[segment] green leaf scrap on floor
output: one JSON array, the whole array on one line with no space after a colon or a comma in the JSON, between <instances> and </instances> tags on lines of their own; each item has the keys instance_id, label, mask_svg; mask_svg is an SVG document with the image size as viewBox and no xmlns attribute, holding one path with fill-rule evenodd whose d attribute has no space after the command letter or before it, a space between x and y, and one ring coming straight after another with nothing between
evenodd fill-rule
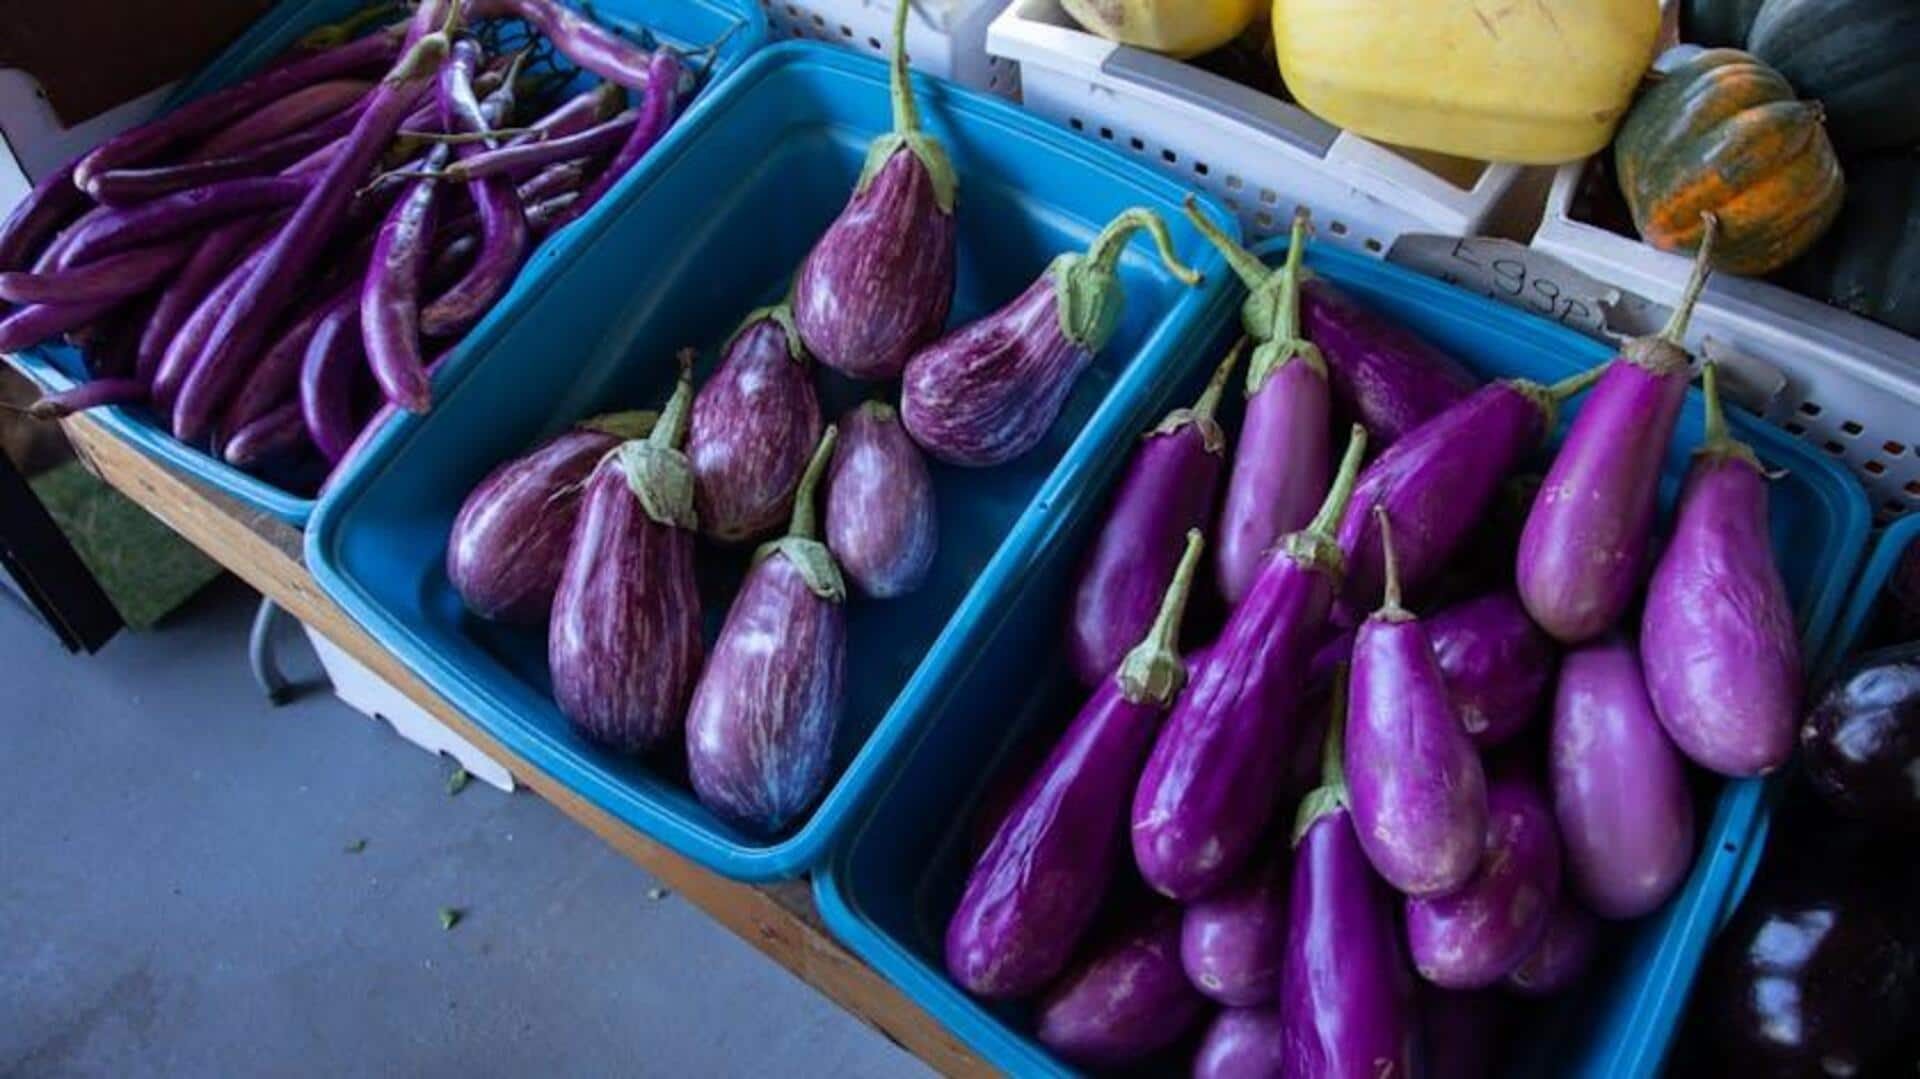
<instances>
[{"instance_id":1,"label":"green leaf scrap on floor","mask_svg":"<svg viewBox=\"0 0 1920 1079\"><path fill-rule=\"evenodd\" d=\"M451 930L464 918L464 911L451 907L441 907L438 913L439 922L443 931Z\"/></svg>"},{"instance_id":2,"label":"green leaf scrap on floor","mask_svg":"<svg viewBox=\"0 0 1920 1079\"><path fill-rule=\"evenodd\" d=\"M360 838L349 841L344 848L345 852L355 854L363 852L367 846L367 840L363 838Z\"/></svg>"},{"instance_id":3,"label":"green leaf scrap on floor","mask_svg":"<svg viewBox=\"0 0 1920 1079\"><path fill-rule=\"evenodd\" d=\"M449 795L458 795L467 785L471 777L464 767L457 766L453 772L448 776L446 783L446 790Z\"/></svg>"}]
</instances>

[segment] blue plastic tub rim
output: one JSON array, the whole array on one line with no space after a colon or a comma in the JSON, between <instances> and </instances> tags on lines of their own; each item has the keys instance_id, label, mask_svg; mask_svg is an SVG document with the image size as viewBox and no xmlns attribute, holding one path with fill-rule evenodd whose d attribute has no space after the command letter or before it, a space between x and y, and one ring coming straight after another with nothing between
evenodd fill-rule
<instances>
[{"instance_id":1,"label":"blue plastic tub rim","mask_svg":"<svg viewBox=\"0 0 1920 1079\"><path fill-rule=\"evenodd\" d=\"M1027 579L1031 552L1053 538L1055 505L1072 498L1101 451L1135 423L1113 405L1142 395L1160 372L1137 361L1127 366L964 596L893 703L799 830L770 847L733 847L716 863L707 840L669 814L651 812L649 837L736 880L765 881L793 878L825 860L845 829L843 823L872 802L872 787L886 779L889 762L918 745L925 733L924 717L955 680L924 675L936 656L963 652L965 643L1006 615L994 609L993 600ZM415 432L420 418L403 417L371 438L356 468L330 490L317 508L306 538L307 563L324 591L365 628L378 611L367 595L337 570L342 521L374 482L386 473ZM1168 206L1178 206L1191 192L1159 172L1138 166L1108 148L1065 132L1004 101L914 72L920 100L960 102L993 124L1032 134L1077 159L1077 167L1108 173L1158 195ZM763 49L697 105L703 113L722 109L783 67L810 64L861 74L878 86L886 82L885 61L814 42L788 42ZM679 163L703 126L690 115L649 156L655 164L646 178L628 184L574 226L550 254L557 266L598 241L617 217ZM502 707L492 694L457 669L437 661L428 643L404 627L381 625L375 635L413 668L430 667L467 693ZM1182 328L1164 324L1139 346L1141 354L1163 348L1171 356L1199 348L1230 288L1212 298L1183 298L1179 304L1210 303ZM561 746L536 731L517 725L487 733L544 770L560 758ZM554 286L555 273L530 284L526 303L475 331L474 355L484 354ZM601 806L626 798L613 782L583 775L577 789ZM1239 240L1238 220L1207 194L1195 199L1219 228ZM1231 273L1217 252L1205 248L1192 264L1211 280ZM446 373L450 387L464 377L465 370ZM954 662L962 671L972 665L971 656Z\"/></svg>"}]
</instances>

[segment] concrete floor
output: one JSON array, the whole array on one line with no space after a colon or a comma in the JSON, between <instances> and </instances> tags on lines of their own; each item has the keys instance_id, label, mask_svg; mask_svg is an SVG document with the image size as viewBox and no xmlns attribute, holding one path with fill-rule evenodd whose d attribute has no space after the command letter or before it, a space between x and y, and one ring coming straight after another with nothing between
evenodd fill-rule
<instances>
[{"instance_id":1,"label":"concrete floor","mask_svg":"<svg viewBox=\"0 0 1920 1079\"><path fill-rule=\"evenodd\" d=\"M477 782L449 797L449 762L423 753L319 691L277 711L268 708L249 680L242 647L254 595L224 580L153 635L123 635L94 658L70 656L19 608L0 602L0 744L9 806L0 815L0 1075L641 1075L920 1076L918 1064L677 897L649 898L654 880L528 792L508 796ZM312 679L318 669L295 631L282 653L290 674ZM443 906L466 911L451 932L439 925Z\"/></svg>"}]
</instances>

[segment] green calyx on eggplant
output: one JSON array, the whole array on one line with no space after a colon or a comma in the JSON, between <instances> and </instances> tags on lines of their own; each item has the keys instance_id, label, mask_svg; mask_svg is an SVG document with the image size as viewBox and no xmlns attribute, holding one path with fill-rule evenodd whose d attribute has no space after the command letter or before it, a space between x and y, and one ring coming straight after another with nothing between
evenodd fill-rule
<instances>
[{"instance_id":1,"label":"green calyx on eggplant","mask_svg":"<svg viewBox=\"0 0 1920 1079\"><path fill-rule=\"evenodd\" d=\"M691 406L691 368L694 354L688 349L679 355L680 381L658 423L645 439L633 439L621 444L615 452L617 464L634 496L639 500L648 517L657 523L687 530L697 530L694 475L689 460L681 448L687 431Z\"/></svg>"},{"instance_id":2,"label":"green calyx on eggplant","mask_svg":"<svg viewBox=\"0 0 1920 1079\"><path fill-rule=\"evenodd\" d=\"M943 144L922 130L917 102L913 94L905 56L904 37L911 0L898 0L893 21L893 45L890 61L890 90L895 130L876 139L871 146L856 188L856 195L864 195L894 154L903 150L918 158L931 180L936 204L942 213L951 215L955 209L958 181Z\"/></svg>"},{"instance_id":3,"label":"green calyx on eggplant","mask_svg":"<svg viewBox=\"0 0 1920 1079\"><path fill-rule=\"evenodd\" d=\"M1186 214L1198 230L1220 251L1250 292L1242 308L1242 319L1246 332L1257 344L1249 364L1245 393L1252 399L1276 372L1297 359L1326 380L1326 361L1316 346L1303 338L1301 328L1300 287L1309 216L1304 208L1294 216L1286 264L1279 271L1273 270L1226 234L1189 196L1185 204Z\"/></svg>"},{"instance_id":4,"label":"green calyx on eggplant","mask_svg":"<svg viewBox=\"0 0 1920 1079\"><path fill-rule=\"evenodd\" d=\"M830 426L824 432L800 482L788 532L785 536L762 545L753 556L755 565L777 555L785 558L795 566L815 595L834 603L845 603L848 589L833 555L819 537L820 530L813 496L826 472L837 440L837 428Z\"/></svg>"},{"instance_id":5,"label":"green calyx on eggplant","mask_svg":"<svg viewBox=\"0 0 1920 1079\"><path fill-rule=\"evenodd\" d=\"M1059 255L1047 270L1054 283L1060 331L1066 339L1089 353L1097 353L1107 345L1119 321L1124 300L1116 270L1121 253L1132 236L1143 229L1152 237L1169 272L1188 287L1199 286L1203 277L1178 259L1164 221L1152 210L1137 207L1124 211L1103 228L1085 252Z\"/></svg>"}]
</instances>

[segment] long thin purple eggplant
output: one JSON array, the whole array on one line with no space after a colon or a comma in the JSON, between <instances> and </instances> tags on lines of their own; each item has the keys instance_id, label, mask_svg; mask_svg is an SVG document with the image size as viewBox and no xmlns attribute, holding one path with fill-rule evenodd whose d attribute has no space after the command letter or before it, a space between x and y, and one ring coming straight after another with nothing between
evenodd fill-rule
<instances>
[{"instance_id":1,"label":"long thin purple eggplant","mask_svg":"<svg viewBox=\"0 0 1920 1079\"><path fill-rule=\"evenodd\" d=\"M1304 209L1295 215L1285 267L1275 272L1230 238L1188 198L1186 215L1223 255L1251 292L1242 309L1243 327L1256 343L1245 386L1246 408L1218 529L1220 544L1216 551L1216 578L1229 605L1244 597L1271 546L1281 537L1305 527L1324 497L1331 474L1330 453L1331 401L1325 362L1316 346L1301 336L1298 295L1309 220Z\"/></svg>"},{"instance_id":2,"label":"long thin purple eggplant","mask_svg":"<svg viewBox=\"0 0 1920 1079\"><path fill-rule=\"evenodd\" d=\"M1640 916L1661 905L1684 880L1694 852L1694 816L1683 762L1655 716L1637 655L1627 641L1611 636L1569 652L1563 660L1556 693L1550 747L1553 800L1571 882L1585 904L1602 917L1621 919ZM1729 682L1721 692L1745 692Z\"/></svg>"},{"instance_id":3,"label":"long thin purple eggplant","mask_svg":"<svg viewBox=\"0 0 1920 1079\"><path fill-rule=\"evenodd\" d=\"M337 302L323 315L314 330L300 364L299 393L303 419L314 444L329 464L339 464L356 438L354 390L356 376L365 366L364 348L359 328L359 306L357 292ZM571 520L564 534L570 535Z\"/></svg>"},{"instance_id":4,"label":"long thin purple eggplant","mask_svg":"<svg viewBox=\"0 0 1920 1079\"><path fill-rule=\"evenodd\" d=\"M498 176L522 176L549 165L612 154L627 142L640 122L641 110L630 109L579 131L538 141L516 142L493 149L483 149L449 166L439 173L439 178L454 182L466 182Z\"/></svg>"},{"instance_id":5,"label":"long thin purple eggplant","mask_svg":"<svg viewBox=\"0 0 1920 1079\"><path fill-rule=\"evenodd\" d=\"M1729 436L1714 369L1710 363L1705 370L1706 436L1682 489L1671 535L1651 577L1642 622L1641 653L1653 706L1668 734L1691 761L1730 777L1760 775L1778 768L1791 755L1804 687L1803 662L1791 603L1772 550L1766 471L1749 447Z\"/></svg>"},{"instance_id":6,"label":"long thin purple eggplant","mask_svg":"<svg viewBox=\"0 0 1920 1079\"><path fill-rule=\"evenodd\" d=\"M1384 449L1472 393L1480 381L1452 357L1390 319L1368 310L1319 276L1310 276L1301 285L1301 309L1308 337L1319 346L1326 363L1335 400L1367 428L1379 447Z\"/></svg>"},{"instance_id":7,"label":"long thin purple eggplant","mask_svg":"<svg viewBox=\"0 0 1920 1079\"><path fill-rule=\"evenodd\" d=\"M821 411L805 354L785 303L750 313L726 344L720 364L700 390L693 407L687 450L694 471L696 505L704 534L721 542L736 543L763 537L793 512L794 496L822 431Z\"/></svg>"},{"instance_id":8,"label":"long thin purple eggplant","mask_svg":"<svg viewBox=\"0 0 1920 1079\"><path fill-rule=\"evenodd\" d=\"M922 131L904 53L908 0L898 0L895 13L890 80L895 130L873 142L856 189L838 218L822 235L800 269L794 300L796 322L809 352L825 365L855 379L890 379L899 375L916 349L936 336L946 323L955 284L955 203L958 180L942 144Z\"/></svg>"},{"instance_id":9,"label":"long thin purple eggplant","mask_svg":"<svg viewBox=\"0 0 1920 1079\"><path fill-rule=\"evenodd\" d=\"M53 273L9 272L0 273L0 299L19 304L44 303L71 304L123 300L148 290L163 279L190 256L194 246L188 241L177 241L129 251Z\"/></svg>"},{"instance_id":10,"label":"long thin purple eggplant","mask_svg":"<svg viewBox=\"0 0 1920 1079\"><path fill-rule=\"evenodd\" d=\"M685 354L676 390L648 439L627 441L606 457L589 477L551 613L548 640L549 668L558 707L586 737L613 750L632 753L657 747L680 733L702 660L701 606L693 565L696 528L691 468L680 448L691 403L690 354Z\"/></svg>"},{"instance_id":11,"label":"long thin purple eggplant","mask_svg":"<svg viewBox=\"0 0 1920 1079\"><path fill-rule=\"evenodd\" d=\"M1519 733L1539 714L1553 680L1559 653L1549 638L1531 621L1515 594L1504 589L1448 606L1425 620L1434 653L1460 724L1481 749L1497 746Z\"/></svg>"},{"instance_id":12,"label":"long thin purple eggplant","mask_svg":"<svg viewBox=\"0 0 1920 1079\"><path fill-rule=\"evenodd\" d=\"M416 180L390 211L380 230L362 287L360 323L367 362L385 399L410 412L425 413L431 405L431 388L426 376L421 344L419 295L431 249L439 188L429 180ZM439 146L428 159L444 156L448 148Z\"/></svg>"},{"instance_id":13,"label":"long thin purple eggplant","mask_svg":"<svg viewBox=\"0 0 1920 1079\"><path fill-rule=\"evenodd\" d=\"M299 373L312 338L321 321L340 300L357 293L357 281L344 288L296 310L242 380L223 412L221 426L224 431L236 432L287 400L296 398Z\"/></svg>"},{"instance_id":14,"label":"long thin purple eggplant","mask_svg":"<svg viewBox=\"0 0 1920 1079\"><path fill-rule=\"evenodd\" d=\"M117 170L95 176L92 189L104 205L131 209L167 196L186 194L201 188L245 178L269 178L275 172L304 159L339 140L353 129L358 117L358 108L351 108L270 141L217 158L139 169ZM298 178L282 172L281 179Z\"/></svg>"},{"instance_id":15,"label":"long thin purple eggplant","mask_svg":"<svg viewBox=\"0 0 1920 1079\"><path fill-rule=\"evenodd\" d=\"M1266 1079L1283 1075L1285 1025L1277 1005L1253 1008L1227 1008L1220 1011L1209 1026L1196 1053L1192 1068L1193 1079Z\"/></svg>"},{"instance_id":16,"label":"long thin purple eggplant","mask_svg":"<svg viewBox=\"0 0 1920 1079\"><path fill-rule=\"evenodd\" d=\"M307 443L306 431L300 416L297 402L286 401L240 427L226 441L221 451L224 461L236 467L246 469L256 468L273 460L295 454Z\"/></svg>"},{"instance_id":17,"label":"long thin purple eggplant","mask_svg":"<svg viewBox=\"0 0 1920 1079\"><path fill-rule=\"evenodd\" d=\"M1550 996L1566 991L1578 983L1592 965L1597 949L1599 930L1598 921L1579 904L1564 893L1550 920L1541 942L1521 965L1507 975L1505 982L1506 987L1524 996Z\"/></svg>"},{"instance_id":18,"label":"long thin purple eggplant","mask_svg":"<svg viewBox=\"0 0 1920 1079\"><path fill-rule=\"evenodd\" d=\"M198 162L222 159L240 151L274 141L283 136L310 129L318 122L337 115L360 101L372 87L372 82L355 79L337 79L314 84L288 94L264 106L233 124L214 132L197 146L187 161Z\"/></svg>"},{"instance_id":19,"label":"long thin purple eggplant","mask_svg":"<svg viewBox=\"0 0 1920 1079\"><path fill-rule=\"evenodd\" d=\"M869 400L840 419L842 433L830 480L826 516L826 541L848 577L867 596L878 599L896 598L920 588L930 574L938 548L937 508L931 476L921 452L902 426L897 411L883 402Z\"/></svg>"},{"instance_id":20,"label":"long thin purple eggplant","mask_svg":"<svg viewBox=\"0 0 1920 1079\"><path fill-rule=\"evenodd\" d=\"M73 183L75 162L45 174L12 210L0 227L0 272L30 269L39 253L57 234L64 224L88 209L89 202Z\"/></svg>"},{"instance_id":21,"label":"long thin purple eggplant","mask_svg":"<svg viewBox=\"0 0 1920 1079\"><path fill-rule=\"evenodd\" d=\"M114 309L120 301L111 300L74 304L38 304L17 308L0 315L0 352L19 351L66 332L88 325Z\"/></svg>"},{"instance_id":22,"label":"long thin purple eggplant","mask_svg":"<svg viewBox=\"0 0 1920 1079\"><path fill-rule=\"evenodd\" d=\"M1492 985L1514 970L1533 952L1543 937L1559 897L1561 881L1561 853L1551 809L1533 779L1520 773L1496 773L1489 778L1487 794L1488 815L1484 850L1478 870L1465 885L1447 896L1407 899L1405 909L1407 940L1415 967L1423 978L1446 989L1475 989Z\"/></svg>"},{"instance_id":23,"label":"long thin purple eggplant","mask_svg":"<svg viewBox=\"0 0 1920 1079\"><path fill-rule=\"evenodd\" d=\"M470 16L474 20L517 17L529 23L553 44L556 50L575 65L629 89L647 90L655 73L650 66L652 54L556 0L473 0Z\"/></svg>"},{"instance_id":24,"label":"long thin purple eggplant","mask_svg":"<svg viewBox=\"0 0 1920 1079\"><path fill-rule=\"evenodd\" d=\"M1401 947L1391 895L1368 863L1347 804L1347 786L1341 771L1344 706L1337 704L1323 755L1323 784L1301 802L1293 832L1294 847L1286 953L1283 961L1279 1001L1281 1059L1278 1075L1368 1077L1415 1075L1421 1034L1414 999L1414 988ZM1336 702L1347 699L1346 685L1336 686Z\"/></svg>"},{"instance_id":25,"label":"long thin purple eggplant","mask_svg":"<svg viewBox=\"0 0 1920 1079\"><path fill-rule=\"evenodd\" d=\"M1068 660L1083 685L1095 687L1110 673L1151 622L1160 597L1177 564L1186 532L1208 524L1226 452L1226 438L1215 417L1225 383L1241 354L1237 345L1220 365L1193 407L1173 410L1143 437L1082 565L1070 609L1067 637Z\"/></svg>"},{"instance_id":26,"label":"long thin purple eggplant","mask_svg":"<svg viewBox=\"0 0 1920 1079\"><path fill-rule=\"evenodd\" d=\"M694 692L687 716L687 749L692 786L701 803L720 816L758 835L776 835L817 800L829 780L834 738L845 709L846 585L826 545L817 538L816 494L832 455L837 430L827 427L799 484L788 534L761 546L736 596Z\"/></svg>"},{"instance_id":27,"label":"long thin purple eggplant","mask_svg":"<svg viewBox=\"0 0 1920 1079\"><path fill-rule=\"evenodd\" d=\"M1100 231L1085 254L1069 253L1056 258L1041 277L1007 305L915 352L904 369L901 414L908 431L934 458L965 467L988 467L1006 463L1032 450L1052 427L1081 373L1113 337L1125 301L1116 265L1131 235L1143 229L1152 236L1169 271L1187 285L1197 285L1201 277L1178 260L1163 220L1151 210L1136 208L1123 212Z\"/></svg>"},{"instance_id":28,"label":"long thin purple eggplant","mask_svg":"<svg viewBox=\"0 0 1920 1079\"><path fill-rule=\"evenodd\" d=\"M27 412L32 418L44 420L63 418L74 413L101 407L140 403L147 398L148 386L145 381L136 377L108 377L91 379L65 391L44 395L27 408Z\"/></svg>"},{"instance_id":29,"label":"long thin purple eggplant","mask_svg":"<svg viewBox=\"0 0 1920 1079\"><path fill-rule=\"evenodd\" d=\"M1282 851L1274 851L1257 860L1251 871L1224 889L1187 905L1182 919L1181 963L1194 987L1224 1006L1240 1008L1269 1004L1277 999L1286 945L1290 863Z\"/></svg>"},{"instance_id":30,"label":"long thin purple eggplant","mask_svg":"<svg viewBox=\"0 0 1920 1079\"><path fill-rule=\"evenodd\" d=\"M1534 621L1561 643L1576 644L1599 637L1618 622L1640 588L1655 523L1660 471L1691 377L1683 337L1708 275L1717 222L1709 213L1691 280L1660 335L1630 340L1607 369L1573 423L1550 468L1523 530L1515 572L1519 593Z\"/></svg>"},{"instance_id":31,"label":"long thin purple eggplant","mask_svg":"<svg viewBox=\"0 0 1920 1079\"><path fill-rule=\"evenodd\" d=\"M683 78L685 67L671 49L662 47L654 54L649 64L650 75L649 88L635 125L610 162L582 189L578 198L552 227L559 228L583 215L604 199L616 184L642 160L665 135L677 117L683 101Z\"/></svg>"},{"instance_id":32,"label":"long thin purple eggplant","mask_svg":"<svg viewBox=\"0 0 1920 1079\"><path fill-rule=\"evenodd\" d=\"M479 253L462 277L419 310L420 334L431 339L461 333L479 320L510 286L531 244L531 234L517 188L511 176L471 182L468 187L469 196L478 209L481 239ZM460 63L449 63L441 78L442 111L452 123L448 129L479 134L499 126L514 108L514 85L518 59L501 86L483 102L475 101L471 78L478 51L456 48L455 57ZM485 149L484 143L467 143L455 148L456 159L465 160Z\"/></svg>"},{"instance_id":33,"label":"long thin purple eggplant","mask_svg":"<svg viewBox=\"0 0 1920 1079\"><path fill-rule=\"evenodd\" d=\"M1402 606L1390 525L1384 508L1377 507L1388 575L1383 604L1358 630L1353 651L1344 766L1353 824L1371 864L1386 882L1404 894L1421 898L1447 894L1466 884L1480 863L1488 816L1486 784L1477 749L1455 714L1430 638L1420 621Z\"/></svg>"},{"instance_id":34,"label":"long thin purple eggplant","mask_svg":"<svg viewBox=\"0 0 1920 1079\"><path fill-rule=\"evenodd\" d=\"M125 210L113 211L91 220L69 240L62 262L71 267L117 253L145 247L183 235L197 235L204 226L225 220L280 209L297 203L311 192L311 181L278 177L254 177L227 181L169 195Z\"/></svg>"},{"instance_id":35,"label":"long thin purple eggplant","mask_svg":"<svg viewBox=\"0 0 1920 1079\"><path fill-rule=\"evenodd\" d=\"M973 868L945 936L946 967L957 983L974 994L992 998L1022 997L1043 988L1066 968L1124 856L1127 803L1146 753L1166 711L1184 686L1186 669L1178 651L1181 622L1203 544L1198 530L1189 533L1182 561L1164 594L1154 626L1092 695L1000 823L989 846ZM1178 970L1179 941L1176 925L1173 962Z\"/></svg>"},{"instance_id":36,"label":"long thin purple eggplant","mask_svg":"<svg viewBox=\"0 0 1920 1079\"><path fill-rule=\"evenodd\" d=\"M165 415L170 415L180 392L197 365L204 359L211 339L223 315L235 298L246 286L252 272L265 257L265 247L259 247L250 252L227 271L215 286L207 290L169 342L155 369L153 399Z\"/></svg>"},{"instance_id":37,"label":"long thin purple eggplant","mask_svg":"<svg viewBox=\"0 0 1920 1079\"><path fill-rule=\"evenodd\" d=\"M1347 505L1366 445L1365 431L1355 426L1338 474L1318 515L1307 529L1282 539L1205 659L1195 665L1191 686L1175 706L1151 753L1132 805L1131 836L1136 862L1148 884L1168 896L1189 901L1223 886L1243 870L1274 812L1296 734L1308 662L1321 644L1343 563L1330 532Z\"/></svg>"},{"instance_id":38,"label":"long thin purple eggplant","mask_svg":"<svg viewBox=\"0 0 1920 1079\"><path fill-rule=\"evenodd\" d=\"M1090 1067L1116 1067L1139 1061L1181 1039L1205 1013L1208 1002L1187 981L1179 962L1180 911L1169 905L1157 905L1090 955L1047 993L1038 1006L1036 1039L1071 1062Z\"/></svg>"},{"instance_id":39,"label":"long thin purple eggplant","mask_svg":"<svg viewBox=\"0 0 1920 1079\"><path fill-rule=\"evenodd\" d=\"M507 147L538 143L550 143L585 130L600 122L611 118L625 107L627 97L621 87L611 82L602 82L575 95L527 126L524 133L510 137L506 142Z\"/></svg>"},{"instance_id":40,"label":"long thin purple eggplant","mask_svg":"<svg viewBox=\"0 0 1920 1079\"><path fill-rule=\"evenodd\" d=\"M264 235L272 223L255 218L243 218L224 224L199 241L192 255L174 278L160 293L155 307L141 333L137 349L137 372L150 380L155 378L163 357L181 329L206 296Z\"/></svg>"}]
</instances>

